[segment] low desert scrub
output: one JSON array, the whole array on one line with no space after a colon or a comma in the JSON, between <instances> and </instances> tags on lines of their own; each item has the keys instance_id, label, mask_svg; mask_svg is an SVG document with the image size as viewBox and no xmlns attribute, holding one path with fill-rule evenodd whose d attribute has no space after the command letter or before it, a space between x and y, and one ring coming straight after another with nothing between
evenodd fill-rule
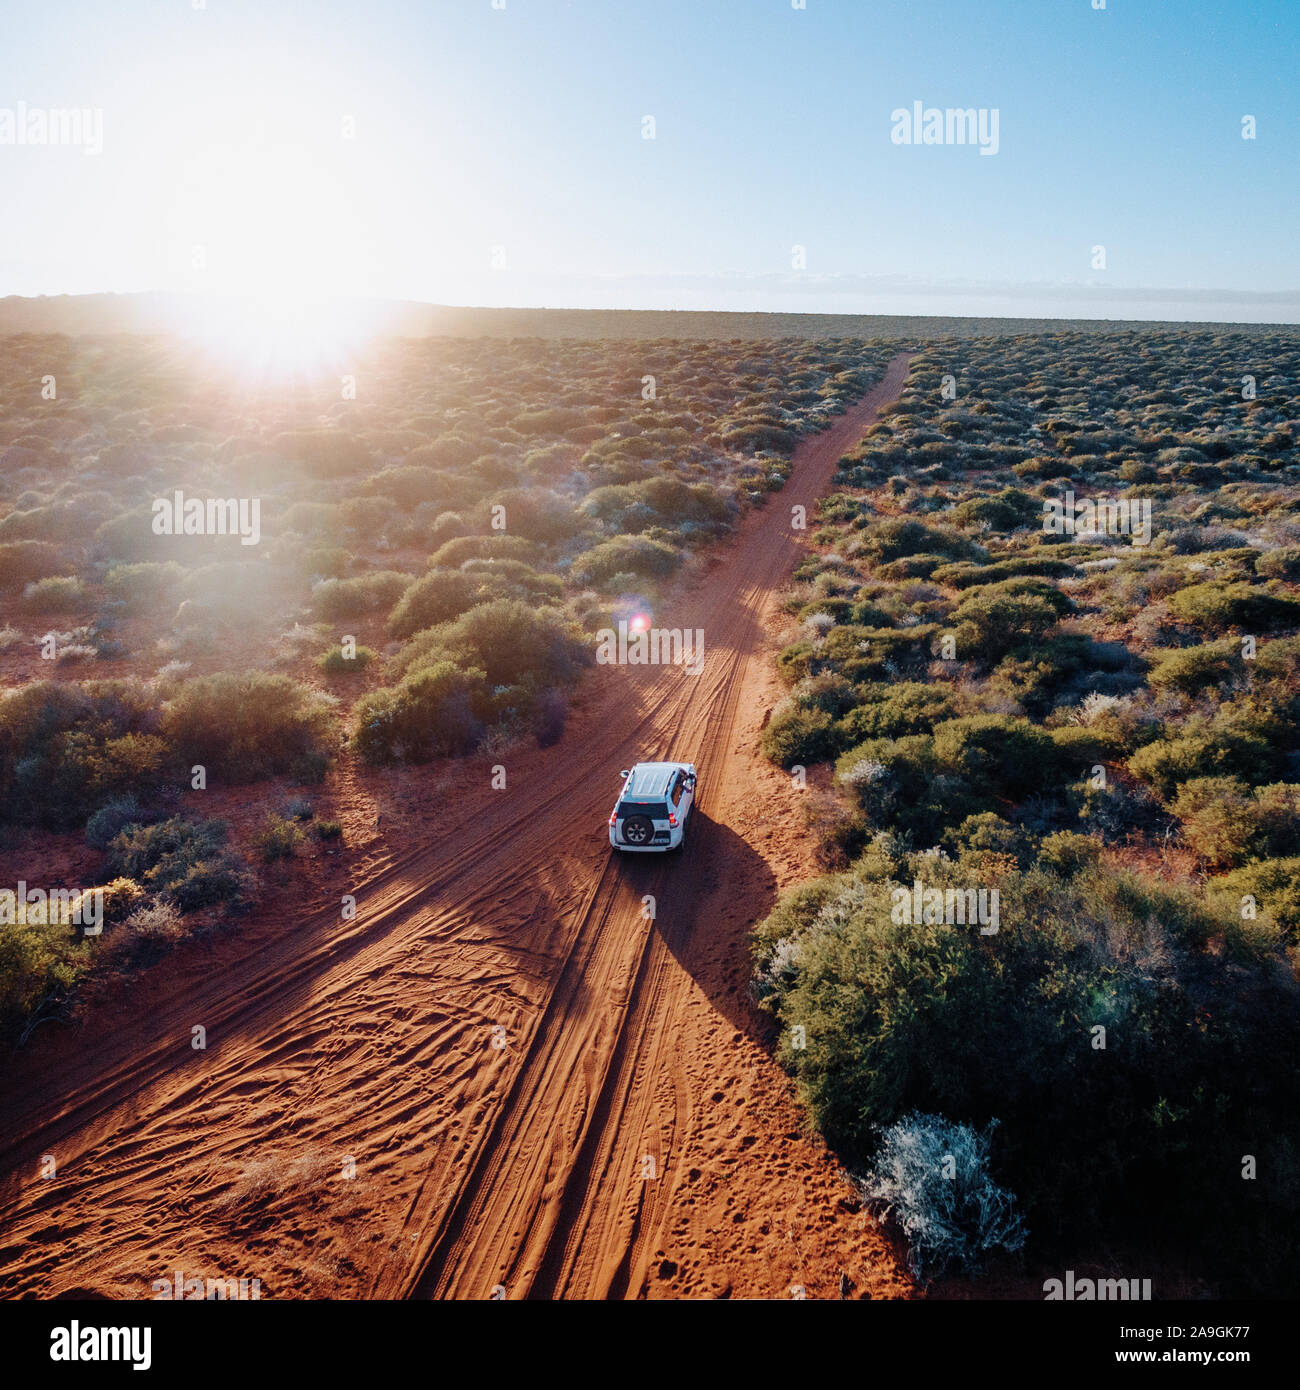
<instances>
[{"instance_id":1,"label":"low desert scrub","mask_svg":"<svg viewBox=\"0 0 1300 1390\"><path fill-rule=\"evenodd\" d=\"M110 599L122 604L125 610L131 613L151 612L174 605L185 571L176 562L139 562L115 566L105 575L104 588Z\"/></svg>"},{"instance_id":2,"label":"low desert scrub","mask_svg":"<svg viewBox=\"0 0 1300 1390\"><path fill-rule=\"evenodd\" d=\"M334 621L374 612L385 612L391 609L411 582L412 576L396 571L379 571L352 578L326 578L316 585L312 592L312 603L316 618L327 621Z\"/></svg>"},{"instance_id":3,"label":"low desert scrub","mask_svg":"<svg viewBox=\"0 0 1300 1390\"><path fill-rule=\"evenodd\" d=\"M434 661L450 660L466 669L479 669L492 686L525 686L535 689L571 683L594 658L594 648L560 613L541 609L517 599L500 599L473 607L454 620L424 630L404 648L398 659L398 670L408 673Z\"/></svg>"},{"instance_id":4,"label":"low desert scrub","mask_svg":"<svg viewBox=\"0 0 1300 1390\"><path fill-rule=\"evenodd\" d=\"M471 752L482 739L488 713L489 691L482 670L463 670L448 659L419 666L393 686L368 693L356 703L353 741L362 758L373 765L400 761L423 762L438 756L451 756Z\"/></svg>"},{"instance_id":5,"label":"low desert scrub","mask_svg":"<svg viewBox=\"0 0 1300 1390\"><path fill-rule=\"evenodd\" d=\"M29 584L25 587L22 598L22 607L28 612L35 614L62 614L77 611L86 607L89 601L89 594L82 582L74 576L44 578Z\"/></svg>"},{"instance_id":6,"label":"low desert scrub","mask_svg":"<svg viewBox=\"0 0 1300 1390\"><path fill-rule=\"evenodd\" d=\"M363 645L348 647L337 645L332 647L319 658L317 663L321 671L327 675L348 675L363 672L377 657L377 653L370 647Z\"/></svg>"},{"instance_id":7,"label":"low desert scrub","mask_svg":"<svg viewBox=\"0 0 1300 1390\"><path fill-rule=\"evenodd\" d=\"M249 672L197 677L183 683L166 707L161 722L162 734L187 766L202 765L210 775L232 782L252 782L273 773L295 773L323 751L334 723L333 711L325 697L283 675Z\"/></svg>"},{"instance_id":8,"label":"low desert scrub","mask_svg":"<svg viewBox=\"0 0 1300 1390\"><path fill-rule=\"evenodd\" d=\"M128 825L110 842L108 858L115 871L143 885L148 891L173 903L182 913L219 904L240 905L250 897L254 883L242 859L227 846L228 828L224 822L212 820L197 822L175 817L149 825Z\"/></svg>"},{"instance_id":9,"label":"low desert scrub","mask_svg":"<svg viewBox=\"0 0 1300 1390\"><path fill-rule=\"evenodd\" d=\"M575 558L572 567L573 578L580 584L602 585L619 575L630 574L640 577L663 578L673 573L680 565L680 557L672 547L663 542L642 536L619 536L603 542Z\"/></svg>"},{"instance_id":10,"label":"low desert scrub","mask_svg":"<svg viewBox=\"0 0 1300 1390\"><path fill-rule=\"evenodd\" d=\"M997 1120L993 1120L981 1131L936 1115L913 1112L884 1129L871 1169L857 1184L873 1210L897 1226L906 1240L908 1269L922 1283L952 1268L967 1274L979 1274L984 1259L997 1248L1012 1253L1022 1250L1028 1233L1013 1194L998 1185L990 1175L990 1147Z\"/></svg>"},{"instance_id":11,"label":"low desert scrub","mask_svg":"<svg viewBox=\"0 0 1300 1390\"><path fill-rule=\"evenodd\" d=\"M252 844L260 853L265 863L272 863L282 859L292 858L305 840L304 832L294 821L271 812L266 816L261 825L252 837Z\"/></svg>"},{"instance_id":12,"label":"low desert scrub","mask_svg":"<svg viewBox=\"0 0 1300 1390\"><path fill-rule=\"evenodd\" d=\"M147 795L174 776L177 767L168 740L158 732L161 714L156 698L145 684L133 681L86 682L43 681L31 683L0 697L0 814L23 823L52 827L81 826L92 812L116 797L130 793Z\"/></svg>"},{"instance_id":13,"label":"low desert scrub","mask_svg":"<svg viewBox=\"0 0 1300 1390\"><path fill-rule=\"evenodd\" d=\"M20 540L0 543L0 589L9 589L57 574L61 565L59 549L49 542L30 540Z\"/></svg>"},{"instance_id":14,"label":"low desert scrub","mask_svg":"<svg viewBox=\"0 0 1300 1390\"><path fill-rule=\"evenodd\" d=\"M1281 1231L1300 1209L1295 1075L1281 1061L1300 1037L1293 983L1299 970L1300 682L1296 446L1289 426L1300 356L1284 334L1266 396L1246 410L1226 382L1240 339L1230 330L1197 343L1160 333L1162 359L1133 367L1142 333L993 338L963 346L961 398L944 400L950 352L918 353L903 398L845 459L786 608L802 628L777 659L791 692L763 730L764 752L785 767L834 759L841 815L823 818L824 858L843 871L790 894L753 934L756 993L781 1022L781 1052L820 1131L859 1172L878 1160L884 1134L920 1146L916 1125L982 1127L998 1119L995 1167L1041 1241L1143 1237L1213 1265L1226 1291L1271 1291L1295 1283ZM1078 498L1151 502L1147 544L1116 521L1114 534L1051 534L1039 524L1043 499L1061 496L1065 479ZM999 890L1001 929L990 937L945 918L892 917L893 893L920 883L953 892ZM900 1204L916 1196L914 1230L944 1233L912 1250L917 1271L937 1270L960 1244L933 1212L941 1191L893 1149L882 1180ZM1271 1190L1214 1182L1266 1131L1279 1179ZM980 1070L966 1052L973 1037L999 1065Z\"/></svg>"}]
</instances>

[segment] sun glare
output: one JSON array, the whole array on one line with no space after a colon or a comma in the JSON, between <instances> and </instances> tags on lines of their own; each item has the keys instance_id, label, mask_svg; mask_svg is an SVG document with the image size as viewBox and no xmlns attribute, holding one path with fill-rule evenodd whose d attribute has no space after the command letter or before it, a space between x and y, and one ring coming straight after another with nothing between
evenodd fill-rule
<instances>
[{"instance_id":1,"label":"sun glare","mask_svg":"<svg viewBox=\"0 0 1300 1390\"><path fill-rule=\"evenodd\" d=\"M246 295L198 297L189 305L183 330L222 368L251 383L272 383L292 378L316 378L335 371L343 378L354 374L356 352L383 326L380 307L365 302L287 294L263 293Z\"/></svg>"},{"instance_id":2,"label":"sun glare","mask_svg":"<svg viewBox=\"0 0 1300 1390\"><path fill-rule=\"evenodd\" d=\"M313 112L311 103L286 90L258 123L223 142L202 146L189 158L175 192L168 228L177 279L192 291L180 329L224 366L255 383L349 368L349 355L381 326L375 299L376 254L365 221L364 173L375 173L373 150L363 159L357 148Z\"/></svg>"}]
</instances>

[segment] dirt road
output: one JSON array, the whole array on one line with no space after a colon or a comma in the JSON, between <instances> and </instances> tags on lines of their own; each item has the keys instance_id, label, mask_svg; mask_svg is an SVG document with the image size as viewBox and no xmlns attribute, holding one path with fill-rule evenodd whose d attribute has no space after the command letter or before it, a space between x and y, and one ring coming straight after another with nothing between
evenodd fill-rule
<instances>
[{"instance_id":1,"label":"dirt road","mask_svg":"<svg viewBox=\"0 0 1300 1390\"><path fill-rule=\"evenodd\" d=\"M703 630L705 661L699 676L675 667L597 666L589 675L564 740L555 748L504 755L505 788L492 789L487 765L467 765L428 810L432 831L393 851L353 893L357 914L284 912L284 935L212 977L187 981L139 1018L21 1060L5 1084L0 1179L0 1294L46 1296L73 1288L137 1298L178 1269L197 1277L259 1277L264 1296L582 1298L835 1295L840 1272L872 1296L906 1295L908 1286L876 1230L848 1198L828 1154L800 1132L787 1082L765 1051L744 994L743 932L783 886L809 872L809 840L790 780L755 758L758 728L775 695L764 623L799 549L790 514L825 491L837 460L901 388L908 359L900 354L877 389L798 451L792 477L655 625ZM621 767L653 757L692 759L700 769L699 809L682 855L612 857L603 831Z\"/></svg>"}]
</instances>

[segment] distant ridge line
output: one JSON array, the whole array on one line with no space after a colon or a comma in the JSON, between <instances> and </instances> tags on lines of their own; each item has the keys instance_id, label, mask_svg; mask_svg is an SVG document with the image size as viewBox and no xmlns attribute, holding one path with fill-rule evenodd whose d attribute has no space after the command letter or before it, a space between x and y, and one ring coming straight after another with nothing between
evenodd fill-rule
<instances>
[{"instance_id":1,"label":"distant ridge line","mask_svg":"<svg viewBox=\"0 0 1300 1390\"><path fill-rule=\"evenodd\" d=\"M383 321L385 334L406 337L511 337L561 339L736 339L844 337L915 339L1073 331L1108 333L1129 331L1228 332L1266 333L1297 326L1288 324L1099 319L831 314L778 312L636 309L505 308L445 306L407 301L357 300L357 304ZM120 333L157 334L183 330L188 310L202 301L202 296L159 292L0 298L0 336L23 334L103 335Z\"/></svg>"}]
</instances>

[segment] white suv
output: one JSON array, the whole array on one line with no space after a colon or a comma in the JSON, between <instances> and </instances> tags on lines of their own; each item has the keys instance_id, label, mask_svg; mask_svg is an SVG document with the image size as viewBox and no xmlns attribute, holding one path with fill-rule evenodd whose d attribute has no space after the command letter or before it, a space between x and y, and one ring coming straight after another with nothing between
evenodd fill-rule
<instances>
[{"instance_id":1,"label":"white suv","mask_svg":"<svg viewBox=\"0 0 1300 1390\"><path fill-rule=\"evenodd\" d=\"M683 842L686 822L694 802L697 777L695 765L679 762L645 762L621 773L624 783L608 823L611 846L619 850L635 852L659 852L680 848Z\"/></svg>"}]
</instances>

